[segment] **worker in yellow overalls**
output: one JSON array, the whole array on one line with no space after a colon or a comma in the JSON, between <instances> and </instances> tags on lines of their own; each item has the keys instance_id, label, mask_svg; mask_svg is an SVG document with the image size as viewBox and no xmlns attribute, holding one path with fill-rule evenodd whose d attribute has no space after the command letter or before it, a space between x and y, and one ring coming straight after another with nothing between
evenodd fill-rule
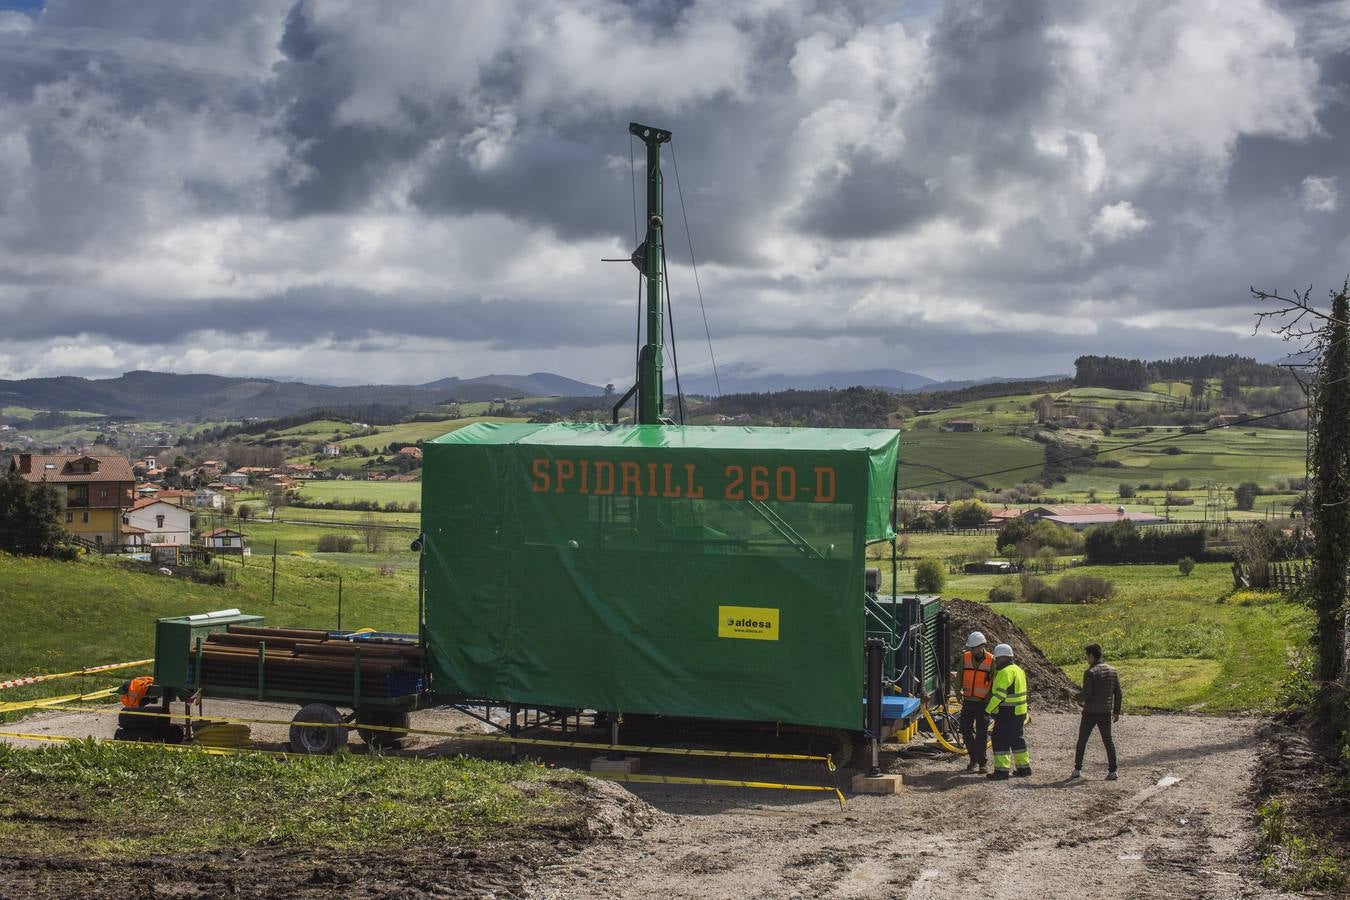
<instances>
[{"instance_id":1,"label":"worker in yellow overalls","mask_svg":"<svg viewBox=\"0 0 1350 900\"><path fill-rule=\"evenodd\" d=\"M993 651L997 670L985 712L995 717L992 741L994 757L994 770L986 776L991 780L1007 780L1011 776L1024 777L1032 775L1029 752L1023 731L1028 709L1028 686L1025 671L1016 664L1011 646L1007 644L998 644ZM1015 762L1016 770L1010 772Z\"/></svg>"}]
</instances>

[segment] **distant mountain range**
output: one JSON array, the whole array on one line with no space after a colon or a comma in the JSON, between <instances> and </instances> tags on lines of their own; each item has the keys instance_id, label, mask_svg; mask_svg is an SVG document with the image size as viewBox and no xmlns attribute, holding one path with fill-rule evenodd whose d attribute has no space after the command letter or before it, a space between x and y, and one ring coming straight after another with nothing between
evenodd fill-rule
<instances>
[{"instance_id":1,"label":"distant mountain range","mask_svg":"<svg viewBox=\"0 0 1350 900\"><path fill-rule=\"evenodd\" d=\"M919 374L892 369L846 370L806 375L761 375L735 369L720 372L716 381L710 373L681 377L681 386L687 395L696 394L714 396L718 394L719 380L721 394L774 392L793 389L812 390L860 386L903 393L957 390L979 384L1034 380L1055 380L1070 377L1065 375L996 377L968 380L939 381ZM667 393L674 393L674 378L667 381Z\"/></svg>"},{"instance_id":2,"label":"distant mountain range","mask_svg":"<svg viewBox=\"0 0 1350 900\"><path fill-rule=\"evenodd\" d=\"M604 388L549 373L483 376L469 379L447 378L421 385L331 386L265 379L133 371L111 379L88 379L70 376L17 380L0 380L0 406L17 406L46 410L75 410L152 420L178 420L284 416L315 407L363 406L372 404L423 407L452 400L476 401L534 396L600 396Z\"/></svg>"},{"instance_id":3,"label":"distant mountain range","mask_svg":"<svg viewBox=\"0 0 1350 900\"><path fill-rule=\"evenodd\" d=\"M15 406L43 410L81 411L153 421L284 416L319 407L357 407L375 404L421 408L454 400L467 402L544 396L599 397L605 388L552 373L494 374L462 379L451 377L423 384L337 386L271 379L134 371L110 379L89 379L71 376L0 381L0 407ZM805 375L765 375L733 368L721 372L720 387L723 394L862 386L898 392L955 390L976 384L1024 379L988 378L975 381L938 381L918 374L892 369L848 370ZM686 394L718 395L718 385L710 375L700 374L682 378L681 385ZM674 394L674 379L668 383L668 392ZM620 392L628 385L615 385Z\"/></svg>"}]
</instances>

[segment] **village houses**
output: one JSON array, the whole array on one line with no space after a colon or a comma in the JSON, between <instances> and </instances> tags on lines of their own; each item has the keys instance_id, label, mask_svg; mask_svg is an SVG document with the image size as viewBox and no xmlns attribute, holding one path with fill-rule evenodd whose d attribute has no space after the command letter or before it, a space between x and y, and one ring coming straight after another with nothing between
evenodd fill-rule
<instances>
[{"instance_id":1,"label":"village houses","mask_svg":"<svg viewBox=\"0 0 1350 900\"><path fill-rule=\"evenodd\" d=\"M119 456L97 457L79 454L59 454L43 455L23 453L12 458L10 465L24 480L34 483L47 483L55 488L61 505L60 520L65 530L78 539L97 547L121 544L120 532L123 513L134 504L135 479L129 460Z\"/></svg>"}]
</instances>

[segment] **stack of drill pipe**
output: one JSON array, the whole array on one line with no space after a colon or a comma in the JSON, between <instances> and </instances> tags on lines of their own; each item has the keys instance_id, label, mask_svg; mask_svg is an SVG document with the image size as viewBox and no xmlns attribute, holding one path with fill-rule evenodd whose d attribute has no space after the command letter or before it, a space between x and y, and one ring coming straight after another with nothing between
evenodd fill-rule
<instances>
[{"instance_id":1,"label":"stack of drill pipe","mask_svg":"<svg viewBox=\"0 0 1350 900\"><path fill-rule=\"evenodd\" d=\"M252 688L257 687L259 650L262 646L265 690L349 695L354 686L357 653L360 653L361 695L377 697L415 692L422 656L420 647L400 642L349 641L329 638L328 632L309 629L279 629L232 625L227 632L209 635L201 648L203 684L223 687Z\"/></svg>"}]
</instances>

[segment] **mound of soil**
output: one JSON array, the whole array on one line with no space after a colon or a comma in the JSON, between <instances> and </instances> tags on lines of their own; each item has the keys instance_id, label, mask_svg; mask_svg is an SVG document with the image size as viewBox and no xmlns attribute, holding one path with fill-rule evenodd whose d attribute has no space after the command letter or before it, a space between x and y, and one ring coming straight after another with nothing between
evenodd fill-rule
<instances>
[{"instance_id":1,"label":"mound of soil","mask_svg":"<svg viewBox=\"0 0 1350 900\"><path fill-rule=\"evenodd\" d=\"M1030 710L1064 711L1078 709L1075 700L1077 689L1073 681L1044 655L1018 626L986 604L958 599L944 599L941 604L950 617L952 645L949 659L956 659L964 644L965 637L973 630L980 630L988 641L990 650L998 643L1008 643L1013 649L1017 662L1026 672L1031 699Z\"/></svg>"}]
</instances>

